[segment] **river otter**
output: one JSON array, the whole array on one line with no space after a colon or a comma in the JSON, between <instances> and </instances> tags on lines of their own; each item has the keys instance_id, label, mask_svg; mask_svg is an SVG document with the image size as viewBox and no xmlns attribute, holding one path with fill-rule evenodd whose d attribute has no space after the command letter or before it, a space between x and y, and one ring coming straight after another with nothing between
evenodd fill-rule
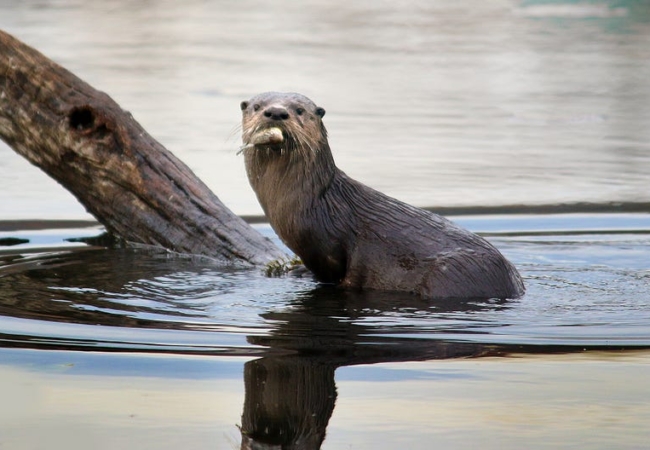
<instances>
[{"instance_id":1,"label":"river otter","mask_svg":"<svg viewBox=\"0 0 650 450\"><path fill-rule=\"evenodd\" d=\"M412 292L426 298L515 298L524 294L524 285L515 267L494 247L484 239L437 215L393 199L350 178L336 167L328 142L326 130L322 120L326 111L301 94L269 92L261 94L241 103L243 150L248 178L272 227L285 244L296 253L320 281L352 288L365 288Z\"/></svg>"}]
</instances>

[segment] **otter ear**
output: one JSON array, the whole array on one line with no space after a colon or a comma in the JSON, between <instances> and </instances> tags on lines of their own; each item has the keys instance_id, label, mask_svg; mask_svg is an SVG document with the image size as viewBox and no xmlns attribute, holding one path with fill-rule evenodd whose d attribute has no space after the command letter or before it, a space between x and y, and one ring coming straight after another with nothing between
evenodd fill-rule
<instances>
[{"instance_id":1,"label":"otter ear","mask_svg":"<svg viewBox=\"0 0 650 450\"><path fill-rule=\"evenodd\" d=\"M247 101L243 101L240 103L240 107L242 111L246 110L249 104L249 102Z\"/></svg>"},{"instance_id":2,"label":"otter ear","mask_svg":"<svg viewBox=\"0 0 650 450\"><path fill-rule=\"evenodd\" d=\"M319 117L323 118L325 114L325 109L321 107L317 107L316 109L316 113Z\"/></svg>"}]
</instances>

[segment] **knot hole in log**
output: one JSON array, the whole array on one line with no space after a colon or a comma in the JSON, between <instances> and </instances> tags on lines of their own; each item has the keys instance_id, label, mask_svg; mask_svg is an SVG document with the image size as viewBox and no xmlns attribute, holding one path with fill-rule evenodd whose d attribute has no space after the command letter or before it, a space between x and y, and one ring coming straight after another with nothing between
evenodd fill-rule
<instances>
[{"instance_id":1,"label":"knot hole in log","mask_svg":"<svg viewBox=\"0 0 650 450\"><path fill-rule=\"evenodd\" d=\"M110 131L104 121L100 120L99 116L91 106L81 106L79 107L74 107L68 115L69 125L73 130L85 135L94 134L98 139L102 139Z\"/></svg>"},{"instance_id":2,"label":"knot hole in log","mask_svg":"<svg viewBox=\"0 0 650 450\"><path fill-rule=\"evenodd\" d=\"M85 131L93 128L95 117L94 112L89 107L83 106L85 107L77 107L73 108L69 114L69 123L70 127L78 131Z\"/></svg>"}]
</instances>

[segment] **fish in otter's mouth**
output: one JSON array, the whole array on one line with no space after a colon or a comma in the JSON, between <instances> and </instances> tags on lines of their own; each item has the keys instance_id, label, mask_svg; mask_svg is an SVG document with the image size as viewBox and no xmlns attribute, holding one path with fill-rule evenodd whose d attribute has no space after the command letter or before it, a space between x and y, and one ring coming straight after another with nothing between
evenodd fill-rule
<instances>
[{"instance_id":1,"label":"fish in otter's mouth","mask_svg":"<svg viewBox=\"0 0 650 450\"><path fill-rule=\"evenodd\" d=\"M285 137L283 131L277 127L270 127L259 130L252 135L248 143L244 145L240 148L239 153L251 148L260 147L266 147L274 149L279 149L281 145L285 142Z\"/></svg>"}]
</instances>

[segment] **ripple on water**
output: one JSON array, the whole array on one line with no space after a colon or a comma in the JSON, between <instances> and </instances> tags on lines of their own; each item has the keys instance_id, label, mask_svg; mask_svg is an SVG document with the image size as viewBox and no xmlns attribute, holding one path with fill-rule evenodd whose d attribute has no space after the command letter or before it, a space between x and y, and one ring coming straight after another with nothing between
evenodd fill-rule
<instances>
[{"instance_id":1,"label":"ripple on water","mask_svg":"<svg viewBox=\"0 0 650 450\"><path fill-rule=\"evenodd\" d=\"M407 294L376 292L352 292L319 285L309 278L267 278L260 270L227 267L205 258L172 255L166 252L138 249L79 247L32 253L20 250L0 257L0 323L5 344L36 346L59 345L151 351L251 353L267 347L296 350L388 344L465 341L485 344L552 345L596 347L650 346L650 272L645 261L650 245L650 232L624 230L540 232L499 233L491 229L499 219L488 220L489 226L479 226L469 218L460 219L465 226L490 230L490 239L518 266L526 280L527 294L519 300L426 301ZM535 222L543 227L544 217L537 217Z\"/></svg>"}]
</instances>

